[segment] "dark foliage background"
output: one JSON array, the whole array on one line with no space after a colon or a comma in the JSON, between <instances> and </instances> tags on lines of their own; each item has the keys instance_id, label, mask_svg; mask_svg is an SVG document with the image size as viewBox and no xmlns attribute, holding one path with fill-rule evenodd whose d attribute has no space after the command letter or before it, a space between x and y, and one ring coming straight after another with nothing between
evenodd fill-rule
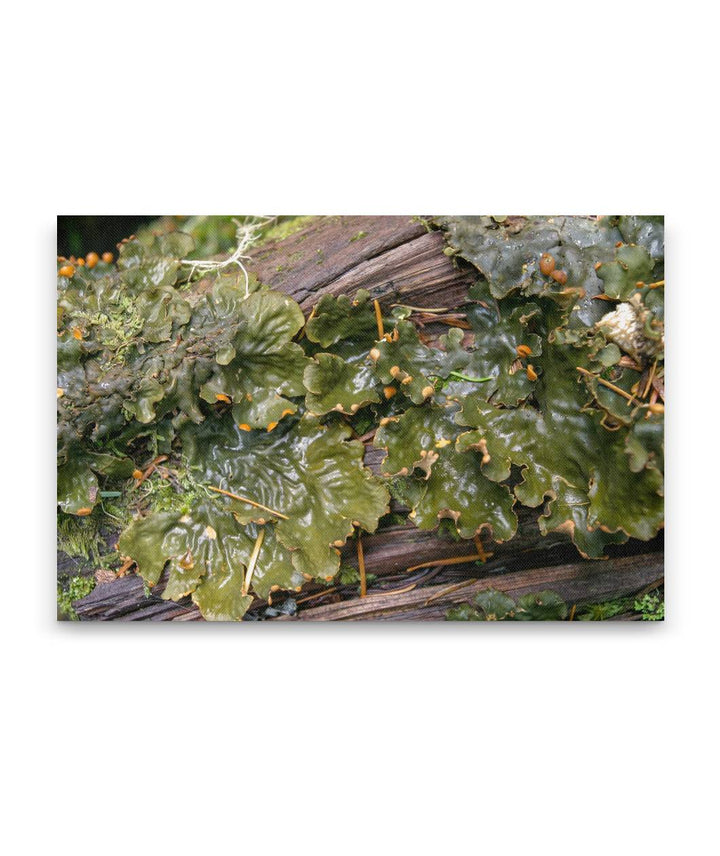
<instances>
[{"instance_id":1,"label":"dark foliage background","mask_svg":"<svg viewBox=\"0 0 720 856\"><path fill-rule=\"evenodd\" d=\"M158 215L122 215L118 216L98 215L59 215L57 219L57 254L64 256L84 256L89 252L94 251L100 254L107 251L115 253L117 243L122 239L134 233L142 225L156 219Z\"/></svg>"}]
</instances>

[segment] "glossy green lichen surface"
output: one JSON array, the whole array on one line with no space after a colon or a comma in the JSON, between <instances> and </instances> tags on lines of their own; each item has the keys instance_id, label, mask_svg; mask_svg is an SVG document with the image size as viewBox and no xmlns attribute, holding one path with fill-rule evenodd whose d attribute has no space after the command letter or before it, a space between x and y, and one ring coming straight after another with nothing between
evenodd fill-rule
<instances>
[{"instance_id":1,"label":"glossy green lichen surface","mask_svg":"<svg viewBox=\"0 0 720 856\"><path fill-rule=\"evenodd\" d=\"M654 537L663 522L664 283L661 218L532 218L438 218L453 258L476 269L478 278L462 308L468 330L453 329L429 346L413 322L412 309L384 313L381 337L370 293L321 298L308 322L290 296L269 290L235 266L193 275L193 238L182 233L146 234L123 243L117 265L101 263L58 279L58 503L62 514L83 516L110 511L113 495L136 513L120 537L119 554L133 560L148 585L158 585L165 570L164 598L192 597L208 620L238 620L256 597L271 598L276 590L296 590L308 579L329 581L340 571L339 549L357 528L372 532L389 507L389 488L409 509L409 519L424 530L447 524L463 539L487 530L496 541L512 539L517 527L516 503L537 508L540 530L566 532L584 556L601 557L608 544ZM374 444L387 452L378 478L363 465L364 446L356 437L375 429Z\"/></svg>"}]
</instances>

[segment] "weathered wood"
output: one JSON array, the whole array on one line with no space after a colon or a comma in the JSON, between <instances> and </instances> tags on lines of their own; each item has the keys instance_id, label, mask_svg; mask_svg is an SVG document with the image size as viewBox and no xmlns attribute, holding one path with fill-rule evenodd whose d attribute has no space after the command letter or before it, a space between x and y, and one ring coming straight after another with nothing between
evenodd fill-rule
<instances>
[{"instance_id":1,"label":"weathered wood","mask_svg":"<svg viewBox=\"0 0 720 856\"><path fill-rule=\"evenodd\" d=\"M471 600L476 593L487 588L493 588L504 592L515 599L527 593L550 589L562 596L570 605L597 602L634 593L663 576L663 554L652 553L617 559L610 564L598 561L537 568L509 574L486 576L460 589L451 590L447 585L433 585L400 594L379 594L300 611L298 615L285 620L430 620L443 618L448 607Z\"/></svg>"},{"instance_id":2,"label":"weathered wood","mask_svg":"<svg viewBox=\"0 0 720 856\"><path fill-rule=\"evenodd\" d=\"M458 268L443 252L444 244L441 232L428 232L422 223L410 217L323 217L282 241L265 245L252 254L248 267L261 282L291 295L307 313L323 294L337 295L343 293L351 296L364 287L387 308L394 301L422 307L457 306L465 302L469 285L478 277L467 268Z\"/></svg>"},{"instance_id":3,"label":"weathered wood","mask_svg":"<svg viewBox=\"0 0 720 856\"><path fill-rule=\"evenodd\" d=\"M649 543L632 541L625 545L607 549L611 557L605 561L590 563L577 559L577 552L565 535L543 537L538 530L536 519L537 511L519 507L519 532L511 542L499 544L484 538L486 548L494 554L482 567L470 562L447 567L436 579L441 587L478 575L509 575L514 572L527 572L527 568L575 567L582 576L583 569L591 565L600 567L620 589L609 589L608 598L622 595L623 574L616 571L627 561L632 562L636 555L653 553L662 569L662 534ZM177 603L163 600L161 596L167 581L167 571L147 597L141 578L132 574L112 582L100 584L85 598L74 605L80 619L114 620L198 620L201 616L189 597ZM414 564L466 555L472 551L472 542L457 542L440 538L433 532L417 530L411 523L386 528L376 533L363 535L364 552L366 571L383 581L396 577L395 587L402 587L406 568ZM357 567L356 544L351 540L341 551L341 562ZM303 596L324 591L325 587L317 584L304 586ZM263 601L256 599L251 610L265 605ZM347 588L344 597L351 596L353 589Z\"/></svg>"}]
</instances>

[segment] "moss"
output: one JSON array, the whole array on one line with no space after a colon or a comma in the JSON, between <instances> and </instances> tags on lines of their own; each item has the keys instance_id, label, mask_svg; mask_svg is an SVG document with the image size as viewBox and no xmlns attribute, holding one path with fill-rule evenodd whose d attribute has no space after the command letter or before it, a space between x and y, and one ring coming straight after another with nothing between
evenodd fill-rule
<instances>
[{"instance_id":1,"label":"moss","mask_svg":"<svg viewBox=\"0 0 720 856\"><path fill-rule=\"evenodd\" d=\"M64 583L58 581L57 588L57 594L58 616L59 620L66 620L77 621L78 617L73 607L75 602L87 596L94 589L96 582L94 577L75 576Z\"/></svg>"},{"instance_id":2,"label":"moss","mask_svg":"<svg viewBox=\"0 0 720 856\"><path fill-rule=\"evenodd\" d=\"M661 592L657 592L645 594L640 600L635 600L633 604L634 611L641 613L641 620L655 621L664 620L664 598Z\"/></svg>"},{"instance_id":3,"label":"moss","mask_svg":"<svg viewBox=\"0 0 720 856\"><path fill-rule=\"evenodd\" d=\"M594 621L603 621L620 615L632 613L639 613L642 620L664 620L664 599L661 588L652 592L644 594L640 599L631 596L619 598L613 600L595 604L588 604L581 608L577 616L577 620Z\"/></svg>"},{"instance_id":4,"label":"moss","mask_svg":"<svg viewBox=\"0 0 720 856\"><path fill-rule=\"evenodd\" d=\"M207 502L209 498L215 498L204 487L196 482L186 470L177 470L177 476L172 480L163 478L155 474L144 483L145 491L143 498L153 513L160 512L175 512L182 513L187 512L202 502Z\"/></svg>"},{"instance_id":5,"label":"moss","mask_svg":"<svg viewBox=\"0 0 720 856\"><path fill-rule=\"evenodd\" d=\"M101 360L102 367L106 369L117 363L121 363L128 348L136 343L144 325L144 321L136 304L136 298L124 294L117 303L109 302L106 312L89 313L82 310L76 310L74 314L75 320L93 329L97 342L109 354Z\"/></svg>"},{"instance_id":6,"label":"moss","mask_svg":"<svg viewBox=\"0 0 720 856\"><path fill-rule=\"evenodd\" d=\"M263 236L263 241L281 241L299 231L309 224L316 217L312 216L297 216L286 218L282 217L278 218L277 224L266 231Z\"/></svg>"},{"instance_id":7,"label":"moss","mask_svg":"<svg viewBox=\"0 0 720 856\"><path fill-rule=\"evenodd\" d=\"M350 238L350 242L354 242L362 239L366 237L368 233L364 231L359 231L357 234Z\"/></svg>"},{"instance_id":8,"label":"moss","mask_svg":"<svg viewBox=\"0 0 720 856\"><path fill-rule=\"evenodd\" d=\"M589 604L583 607L579 612L577 616L577 620L590 621L602 621L630 611L631 605L631 599L627 598L621 598L615 600L594 604Z\"/></svg>"},{"instance_id":9,"label":"moss","mask_svg":"<svg viewBox=\"0 0 720 856\"><path fill-rule=\"evenodd\" d=\"M60 512L57 516L57 543L58 549L70 557L91 560L95 563L100 563L101 549L105 544L99 530L99 520L97 514L86 517L79 517Z\"/></svg>"}]
</instances>

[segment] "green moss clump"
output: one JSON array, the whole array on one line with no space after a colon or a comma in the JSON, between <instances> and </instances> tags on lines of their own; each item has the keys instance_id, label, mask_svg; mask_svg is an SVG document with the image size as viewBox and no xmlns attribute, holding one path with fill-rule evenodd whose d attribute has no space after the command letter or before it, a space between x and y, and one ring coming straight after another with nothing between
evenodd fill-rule
<instances>
[{"instance_id":1,"label":"green moss clump","mask_svg":"<svg viewBox=\"0 0 720 856\"><path fill-rule=\"evenodd\" d=\"M314 219L314 216L295 216L291 217L279 217L276 224L265 231L263 235L263 241L281 241L303 229Z\"/></svg>"},{"instance_id":2,"label":"green moss clump","mask_svg":"<svg viewBox=\"0 0 720 856\"><path fill-rule=\"evenodd\" d=\"M86 517L80 517L59 513L57 517L57 548L70 557L91 560L95 563L100 563L101 549L104 545L99 529L98 518L94 515Z\"/></svg>"},{"instance_id":3,"label":"green moss clump","mask_svg":"<svg viewBox=\"0 0 720 856\"><path fill-rule=\"evenodd\" d=\"M75 576L71 578L63 584L58 580L57 587L57 594L58 616L61 620L68 620L75 621L79 620L73 606L75 602L85 597L92 592L95 587L96 582L94 577Z\"/></svg>"}]
</instances>

